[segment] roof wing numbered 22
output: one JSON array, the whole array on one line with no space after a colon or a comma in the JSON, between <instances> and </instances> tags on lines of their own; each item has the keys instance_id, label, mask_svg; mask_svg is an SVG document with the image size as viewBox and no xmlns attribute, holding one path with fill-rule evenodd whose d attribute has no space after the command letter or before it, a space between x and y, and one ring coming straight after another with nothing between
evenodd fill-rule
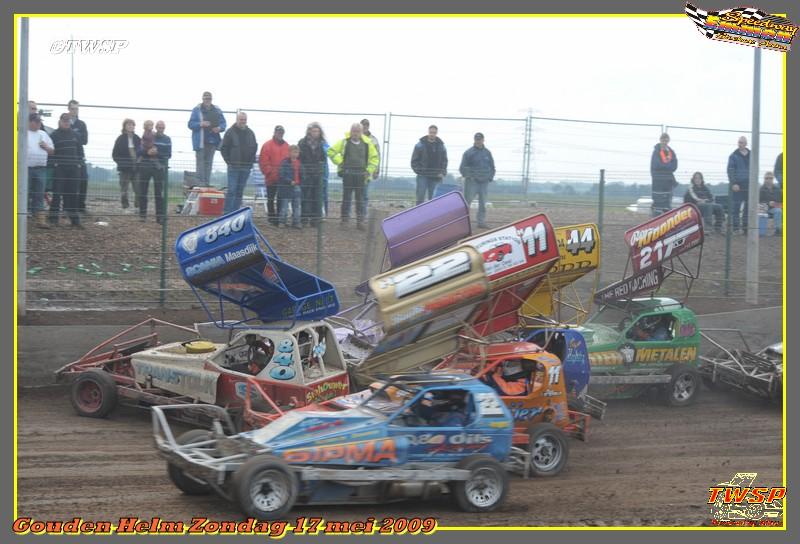
<instances>
[{"instance_id":1,"label":"roof wing numbered 22","mask_svg":"<svg viewBox=\"0 0 800 544\"><path fill-rule=\"evenodd\" d=\"M175 252L183 277L192 288L212 321L220 328L251 327L259 322L266 324L289 321L289 328L298 320L317 320L335 314L339 309L338 297L333 285L280 259L253 223L252 210L247 207L183 232L176 241ZM225 319L225 303L238 307L241 316L237 319ZM217 304L210 306L197 290L216 296Z\"/></svg>"}]
</instances>

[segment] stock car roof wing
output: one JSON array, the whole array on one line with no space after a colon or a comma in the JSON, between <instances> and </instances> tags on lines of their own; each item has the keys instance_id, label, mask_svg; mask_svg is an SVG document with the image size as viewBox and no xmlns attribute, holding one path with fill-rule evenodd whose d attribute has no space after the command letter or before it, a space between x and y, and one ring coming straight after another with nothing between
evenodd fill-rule
<instances>
[{"instance_id":1,"label":"stock car roof wing","mask_svg":"<svg viewBox=\"0 0 800 544\"><path fill-rule=\"evenodd\" d=\"M446 356L458 350L460 336L483 337L514 327L519 323L518 309L558 259L554 232L547 215L539 213L517 222L464 240L459 244L436 254L373 277L369 282L383 327L384 336L359 366L360 374L373 375L377 372L402 372Z\"/></svg>"},{"instance_id":2,"label":"stock car roof wing","mask_svg":"<svg viewBox=\"0 0 800 544\"><path fill-rule=\"evenodd\" d=\"M629 255L622 279L595 293L595 300L603 305L630 301L636 296L647 292L654 293L660 289L666 279L674 275L683 280L685 291L683 299L687 298L694 282L699 276L704 235L702 218L698 208L693 204L688 203L660 215L626 231L624 236L625 242L629 249ZM695 249L699 249L693 263L688 252Z\"/></svg>"},{"instance_id":3,"label":"stock car roof wing","mask_svg":"<svg viewBox=\"0 0 800 544\"><path fill-rule=\"evenodd\" d=\"M433 254L446 248L471 235L471 226L468 207L461 193L453 191L392 215L383 220L382 229L387 243L386 248L391 270ZM370 291L367 281L356 287L356 294L365 295Z\"/></svg>"},{"instance_id":4,"label":"stock car roof wing","mask_svg":"<svg viewBox=\"0 0 800 544\"><path fill-rule=\"evenodd\" d=\"M562 305L574 310L576 319L579 322L589 314L590 304L585 306L577 292L568 293L563 291L575 282L590 273L598 270L600 263L601 247L598 228L593 222L555 228L555 234L559 255L558 261L526 300L520 311L522 316L537 319L555 318L559 322L564 322L563 316L559 315Z\"/></svg>"},{"instance_id":5,"label":"stock car roof wing","mask_svg":"<svg viewBox=\"0 0 800 544\"><path fill-rule=\"evenodd\" d=\"M333 285L318 277L289 264L281 259L254 225L251 208L247 207L223 216L184 232L176 239L175 252L184 280L190 285L212 321L220 328L252 327L260 321L266 326L282 321L281 328L292 327L297 320L318 320L337 313L339 309L338 296ZM226 307L232 304L237 310L233 319L226 319ZM212 306L200 292L208 293L216 298Z\"/></svg>"}]
</instances>

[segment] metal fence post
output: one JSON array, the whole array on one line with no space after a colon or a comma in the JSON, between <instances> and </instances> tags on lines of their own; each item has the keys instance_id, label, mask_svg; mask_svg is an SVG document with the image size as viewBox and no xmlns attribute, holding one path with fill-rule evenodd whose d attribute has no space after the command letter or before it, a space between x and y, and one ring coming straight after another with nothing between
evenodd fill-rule
<instances>
[{"instance_id":1,"label":"metal fence post","mask_svg":"<svg viewBox=\"0 0 800 544\"><path fill-rule=\"evenodd\" d=\"M28 186L27 153L27 141L29 108L28 107L28 49L29 21L27 17L22 17L20 23L20 43L19 100L17 114L17 122L18 154L16 158L17 170L17 215L14 219L17 225L18 242L17 265L17 311L20 316L25 316L27 307L26 294L27 255Z\"/></svg>"},{"instance_id":2,"label":"metal fence post","mask_svg":"<svg viewBox=\"0 0 800 544\"><path fill-rule=\"evenodd\" d=\"M731 253L732 226L733 208L731 183L728 184L728 213L726 229L725 256L724 289L725 296L729 296L730 292Z\"/></svg>"},{"instance_id":3,"label":"metal fence post","mask_svg":"<svg viewBox=\"0 0 800 544\"><path fill-rule=\"evenodd\" d=\"M163 197L163 214L161 224L161 246L160 269L160 278L159 303L162 308L165 304L166 292L166 262L167 240L167 229L169 204L168 200L169 196L169 169L167 165L164 170ZM159 210L156 211L158 216Z\"/></svg>"},{"instance_id":4,"label":"metal fence post","mask_svg":"<svg viewBox=\"0 0 800 544\"><path fill-rule=\"evenodd\" d=\"M384 156L382 159L385 165L384 172L384 176L387 177L389 176L389 156L391 137L391 131L392 113L388 111L387 116L387 121L384 129L385 133L384 144Z\"/></svg>"},{"instance_id":5,"label":"metal fence post","mask_svg":"<svg viewBox=\"0 0 800 544\"><path fill-rule=\"evenodd\" d=\"M605 170L600 168L599 191L598 214L598 234L600 234L602 230L603 226L604 202L605 180Z\"/></svg>"}]
</instances>

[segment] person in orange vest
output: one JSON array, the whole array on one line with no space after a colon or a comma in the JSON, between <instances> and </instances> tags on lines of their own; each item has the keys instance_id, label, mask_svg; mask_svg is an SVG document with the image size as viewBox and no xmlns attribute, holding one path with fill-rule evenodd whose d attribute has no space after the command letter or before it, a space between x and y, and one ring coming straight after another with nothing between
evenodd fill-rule
<instances>
[{"instance_id":1,"label":"person in orange vest","mask_svg":"<svg viewBox=\"0 0 800 544\"><path fill-rule=\"evenodd\" d=\"M506 361L497 366L488 376L489 385L493 386L502 396L525 396L528 392L529 384L529 380L518 371L512 371L510 367L516 363L515 366L522 367L521 362L513 361Z\"/></svg>"}]
</instances>

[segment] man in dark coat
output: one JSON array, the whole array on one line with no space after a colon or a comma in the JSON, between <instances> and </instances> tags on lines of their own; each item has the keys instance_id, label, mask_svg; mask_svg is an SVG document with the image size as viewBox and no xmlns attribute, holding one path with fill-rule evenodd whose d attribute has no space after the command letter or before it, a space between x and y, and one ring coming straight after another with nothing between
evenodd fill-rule
<instances>
[{"instance_id":1,"label":"man in dark coat","mask_svg":"<svg viewBox=\"0 0 800 544\"><path fill-rule=\"evenodd\" d=\"M465 179L465 199L469 206L477 194L479 203L477 215L478 228L488 228L486 221L486 203L488 196L488 185L493 179L496 172L492 154L484 145L484 136L481 132L474 134L474 145L466 151L463 155L459 171Z\"/></svg>"},{"instance_id":2,"label":"man in dark coat","mask_svg":"<svg viewBox=\"0 0 800 544\"><path fill-rule=\"evenodd\" d=\"M51 224L58 224L59 210L62 199L64 211L70 219L71 227L83 229L78 212L79 201L80 177L79 163L81 159L78 150L79 143L75 133L70 126L70 116L67 112L60 116L58 128L51 136L54 146L53 160L55 169L53 194L50 207L49 220Z\"/></svg>"},{"instance_id":3,"label":"man in dark coat","mask_svg":"<svg viewBox=\"0 0 800 544\"><path fill-rule=\"evenodd\" d=\"M728 157L727 172L730 190L729 194L730 206L729 210L732 217L732 226L735 233L739 229L741 216L741 233L746 235L748 224L748 200L750 169L750 151L747 147L747 137L741 136L738 141L738 148Z\"/></svg>"},{"instance_id":4,"label":"man in dark coat","mask_svg":"<svg viewBox=\"0 0 800 544\"><path fill-rule=\"evenodd\" d=\"M77 149L79 160L78 164L79 172L78 203L77 201L78 211L83 214L86 214L86 200L88 185L88 172L86 164L84 146L88 144L88 130L85 122L79 119L79 102L73 99L67 103L68 110L70 117L70 126L75 134L77 142Z\"/></svg>"},{"instance_id":5,"label":"man in dark coat","mask_svg":"<svg viewBox=\"0 0 800 544\"><path fill-rule=\"evenodd\" d=\"M669 145L670 138L667 133L662 133L659 143L655 145L651 158L652 194L652 212L654 216L660 215L672 208L672 200L673 190L677 185L674 173L677 168L677 158L675 152Z\"/></svg>"},{"instance_id":6,"label":"man in dark coat","mask_svg":"<svg viewBox=\"0 0 800 544\"><path fill-rule=\"evenodd\" d=\"M416 186L416 203L419 204L432 197L436 186L446 174L448 161L446 148L442 140L437 136L439 128L435 125L431 125L428 130L428 135L421 138L414 148L411 160L411 167L417 175Z\"/></svg>"},{"instance_id":7,"label":"man in dark coat","mask_svg":"<svg viewBox=\"0 0 800 544\"><path fill-rule=\"evenodd\" d=\"M247 125L247 113L239 111L236 124L226 132L222 142L221 153L228 167L228 183L225 200L224 214L240 209L243 193L258 151L257 141L254 133Z\"/></svg>"}]
</instances>

